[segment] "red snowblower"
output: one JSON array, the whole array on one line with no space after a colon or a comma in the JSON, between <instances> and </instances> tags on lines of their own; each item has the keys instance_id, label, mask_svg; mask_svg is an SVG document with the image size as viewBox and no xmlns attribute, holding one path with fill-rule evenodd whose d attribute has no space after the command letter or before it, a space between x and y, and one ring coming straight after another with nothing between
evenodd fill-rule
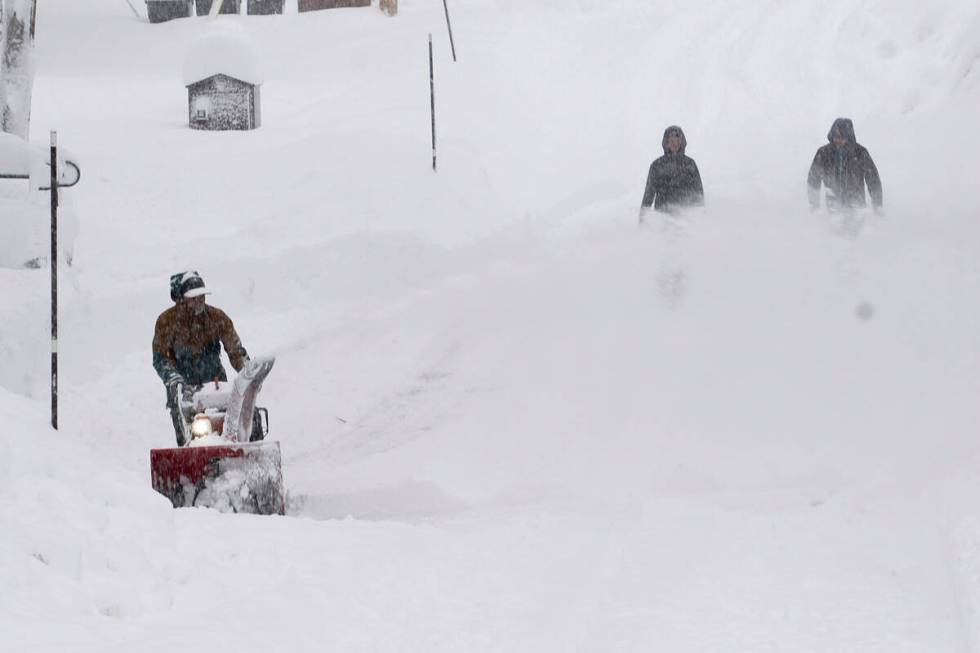
<instances>
[{"instance_id":1,"label":"red snowblower","mask_svg":"<svg viewBox=\"0 0 980 653\"><path fill-rule=\"evenodd\" d=\"M209 507L223 511L262 514L285 514L285 503L279 442L265 440L268 430L268 410L254 406L262 384L275 362L274 356L251 359L232 382L210 382L203 386L178 388L177 401L171 410L174 423L183 429L185 445L174 448L154 449L150 452L152 487L170 499L175 508L196 506Z\"/></svg>"}]
</instances>

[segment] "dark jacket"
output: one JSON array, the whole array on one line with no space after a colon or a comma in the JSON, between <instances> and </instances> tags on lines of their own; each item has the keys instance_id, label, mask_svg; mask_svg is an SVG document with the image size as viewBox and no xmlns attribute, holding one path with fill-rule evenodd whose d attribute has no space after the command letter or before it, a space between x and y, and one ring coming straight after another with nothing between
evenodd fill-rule
<instances>
[{"instance_id":1,"label":"dark jacket","mask_svg":"<svg viewBox=\"0 0 980 653\"><path fill-rule=\"evenodd\" d=\"M188 384L202 384L215 379L228 380L219 357L222 344L235 371L240 371L248 357L230 318L220 309L206 305L202 315L195 315L187 304L182 301L161 314L156 322L152 346L153 356L153 367L164 382L174 373L180 374Z\"/></svg>"},{"instance_id":2,"label":"dark jacket","mask_svg":"<svg viewBox=\"0 0 980 653\"><path fill-rule=\"evenodd\" d=\"M704 205L704 194L701 178L695 161L685 155L687 141L680 127L672 126L665 131L662 143L665 154L653 162L650 167L641 207L646 208L652 205L655 210L668 212L673 209L687 206ZM677 134L681 140L681 148L677 154L668 153L667 140L671 134Z\"/></svg>"},{"instance_id":3,"label":"dark jacket","mask_svg":"<svg viewBox=\"0 0 980 653\"><path fill-rule=\"evenodd\" d=\"M875 208L880 208L883 203L882 184L876 167L867 149L857 143L852 121L845 118L838 118L834 123L828 135L829 144L818 149L809 171L808 180L808 194L811 206L819 207L819 195L822 185L830 189L831 197L827 199L840 207L857 208L866 206L865 183ZM846 139L847 143L839 147L832 142L836 136Z\"/></svg>"}]
</instances>

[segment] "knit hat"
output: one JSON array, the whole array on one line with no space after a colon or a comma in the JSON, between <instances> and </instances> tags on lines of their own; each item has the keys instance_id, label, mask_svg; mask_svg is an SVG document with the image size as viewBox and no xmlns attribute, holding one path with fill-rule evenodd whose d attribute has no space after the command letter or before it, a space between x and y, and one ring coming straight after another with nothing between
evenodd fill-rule
<instances>
[{"instance_id":1,"label":"knit hat","mask_svg":"<svg viewBox=\"0 0 980 653\"><path fill-rule=\"evenodd\" d=\"M171 298L175 303L182 297L188 299L211 293L205 286L204 282L200 275L195 271L188 271L175 274L170 276Z\"/></svg>"}]
</instances>

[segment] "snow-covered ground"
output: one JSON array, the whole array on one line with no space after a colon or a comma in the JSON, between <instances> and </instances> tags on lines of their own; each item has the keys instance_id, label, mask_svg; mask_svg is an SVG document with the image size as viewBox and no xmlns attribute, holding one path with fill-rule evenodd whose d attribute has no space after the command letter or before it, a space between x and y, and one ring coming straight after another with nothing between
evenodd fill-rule
<instances>
[{"instance_id":1,"label":"snow-covered ground","mask_svg":"<svg viewBox=\"0 0 980 653\"><path fill-rule=\"evenodd\" d=\"M47 427L47 270L0 269L0 443L0 651L262 651L889 652L980 651L980 308L980 232L975 154L980 148L980 12L972 0L696 0L451 0L458 63L452 62L441 1L401 0L397 18L364 8L268 17L228 17L250 34L265 75L262 128L252 133L205 133L187 129L184 54L210 25L204 17L154 25L138 21L122 0L48 0L39 8L33 138L43 144L51 128L82 162L83 181L63 199L79 224L72 265L61 268L61 430ZM290 503L287 517L237 516L200 509L174 510L149 488L148 452L173 440L149 349L154 319L168 304L168 276L187 267L200 271L252 353L279 357L262 393L283 452ZM851 240L806 206L805 177L813 153L838 115L851 117L882 172L887 213ZM681 123L704 178L708 205L679 224L635 225L646 171L668 124ZM439 173L430 171L427 33L435 39ZM45 220L43 196L23 210ZM3 210L23 189L7 186Z\"/></svg>"}]
</instances>

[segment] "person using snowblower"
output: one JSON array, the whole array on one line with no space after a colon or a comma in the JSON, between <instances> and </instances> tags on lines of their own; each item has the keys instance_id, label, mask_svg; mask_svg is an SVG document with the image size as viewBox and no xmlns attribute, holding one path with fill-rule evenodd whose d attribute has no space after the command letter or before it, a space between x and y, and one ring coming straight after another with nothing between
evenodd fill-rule
<instances>
[{"instance_id":1,"label":"person using snowblower","mask_svg":"<svg viewBox=\"0 0 980 653\"><path fill-rule=\"evenodd\" d=\"M820 190L824 185L829 191L826 197L826 209L832 212L847 212L866 207L865 184L871 197L875 213L882 213L883 201L882 185L878 171L867 149L857 143L852 120L838 117L834 122L827 136L829 143L818 149L810 168L808 176L808 197L812 210L820 209Z\"/></svg>"},{"instance_id":2,"label":"person using snowblower","mask_svg":"<svg viewBox=\"0 0 980 653\"><path fill-rule=\"evenodd\" d=\"M171 276L171 298L176 304L162 313L156 321L152 343L153 367L167 388L167 406L173 416L178 446L184 446L184 437L177 407L179 400L178 389L190 392L211 381L228 381L220 359L222 344L234 369L239 372L249 359L231 320L223 311L205 303L205 295L210 294L199 274L193 270Z\"/></svg>"},{"instance_id":3,"label":"person using snowblower","mask_svg":"<svg viewBox=\"0 0 980 653\"><path fill-rule=\"evenodd\" d=\"M667 128L664 133L662 143L664 155L653 162L650 167L641 206L640 223L644 223L644 217L651 207L657 211L672 213L678 209L690 206L700 206L704 204L704 190L696 162L685 154L687 143L686 138L681 128L675 125Z\"/></svg>"}]
</instances>

